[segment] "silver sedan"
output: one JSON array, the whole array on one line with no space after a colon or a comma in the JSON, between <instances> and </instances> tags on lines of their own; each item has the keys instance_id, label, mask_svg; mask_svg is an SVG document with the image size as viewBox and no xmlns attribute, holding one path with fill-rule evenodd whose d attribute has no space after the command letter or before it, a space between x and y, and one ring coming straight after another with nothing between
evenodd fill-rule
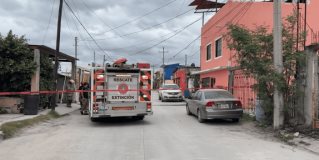
<instances>
[{"instance_id":1,"label":"silver sedan","mask_svg":"<svg viewBox=\"0 0 319 160\"><path fill-rule=\"evenodd\" d=\"M193 96L188 99L186 99L186 111L188 115L194 114L198 117L198 121L201 123L205 121L207 119L231 119L235 122L238 122L243 113L242 105L240 101L238 99L234 98L232 94L225 90L219 89L201 89L196 92Z\"/></svg>"}]
</instances>

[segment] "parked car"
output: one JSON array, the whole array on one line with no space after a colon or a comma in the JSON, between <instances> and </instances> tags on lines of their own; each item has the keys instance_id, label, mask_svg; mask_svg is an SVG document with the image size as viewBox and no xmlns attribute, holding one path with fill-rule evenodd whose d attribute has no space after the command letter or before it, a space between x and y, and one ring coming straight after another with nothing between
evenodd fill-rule
<instances>
[{"instance_id":1,"label":"parked car","mask_svg":"<svg viewBox=\"0 0 319 160\"><path fill-rule=\"evenodd\" d=\"M192 114L197 116L199 122L201 123L208 119L231 119L235 122L238 122L243 113L242 105L240 101L227 91L222 89L200 89L191 96L190 99L186 99L186 111L188 115Z\"/></svg>"},{"instance_id":2,"label":"parked car","mask_svg":"<svg viewBox=\"0 0 319 160\"><path fill-rule=\"evenodd\" d=\"M159 91L159 100L163 101L161 102L168 101L183 101L182 91L180 89L178 85L174 84L164 84L164 86L163 84L161 88L160 86L158 93Z\"/></svg>"}]
</instances>

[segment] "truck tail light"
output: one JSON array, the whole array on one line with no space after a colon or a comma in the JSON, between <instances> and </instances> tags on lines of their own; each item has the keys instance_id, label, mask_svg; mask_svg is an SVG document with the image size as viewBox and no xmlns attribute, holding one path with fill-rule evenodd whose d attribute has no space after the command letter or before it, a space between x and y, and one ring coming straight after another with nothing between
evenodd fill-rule
<instances>
[{"instance_id":1,"label":"truck tail light","mask_svg":"<svg viewBox=\"0 0 319 160\"><path fill-rule=\"evenodd\" d=\"M96 104L93 104L93 113L98 113L99 109L98 104L94 103Z\"/></svg>"},{"instance_id":2,"label":"truck tail light","mask_svg":"<svg viewBox=\"0 0 319 160\"><path fill-rule=\"evenodd\" d=\"M151 103L147 103L147 111L151 111L152 107Z\"/></svg>"},{"instance_id":3,"label":"truck tail light","mask_svg":"<svg viewBox=\"0 0 319 160\"><path fill-rule=\"evenodd\" d=\"M215 103L214 101L211 101L207 102L205 106L207 107L205 108L212 107L216 104Z\"/></svg>"}]
</instances>

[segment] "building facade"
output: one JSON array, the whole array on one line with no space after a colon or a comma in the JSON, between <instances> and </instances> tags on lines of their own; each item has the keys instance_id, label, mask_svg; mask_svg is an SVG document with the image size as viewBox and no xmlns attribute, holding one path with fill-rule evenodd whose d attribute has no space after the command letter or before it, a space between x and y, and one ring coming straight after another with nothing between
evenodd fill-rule
<instances>
[{"instance_id":1,"label":"building facade","mask_svg":"<svg viewBox=\"0 0 319 160\"><path fill-rule=\"evenodd\" d=\"M227 47L227 41L225 35L227 32L227 26L230 24L238 24L252 30L256 28L256 26L266 26L271 31L273 27L273 2L247 2L229 1L202 27L201 34L200 63L201 69L200 73L201 87L204 88L223 88L229 90L238 98L242 101L244 107L248 109L255 107L256 94L251 87L255 82L253 78L245 76L240 70L236 70L237 65L234 56L236 54ZM307 21L307 45L312 43L314 35L319 31L319 24L315 15L319 15L319 1L310 0L307 6L307 13L306 17ZM285 19L288 15L292 15L296 8L297 7L295 3L282 3L282 18ZM304 11L305 7L304 3L300 3L300 21L303 25L305 18Z\"/></svg>"},{"instance_id":2,"label":"building facade","mask_svg":"<svg viewBox=\"0 0 319 160\"><path fill-rule=\"evenodd\" d=\"M173 75L173 79L175 84L177 84L180 88L184 96L185 96L185 90L193 91L199 88L199 79L194 76L191 76L191 72L198 71L201 69L199 67L195 67L195 65L192 66L181 66L176 69Z\"/></svg>"}]
</instances>

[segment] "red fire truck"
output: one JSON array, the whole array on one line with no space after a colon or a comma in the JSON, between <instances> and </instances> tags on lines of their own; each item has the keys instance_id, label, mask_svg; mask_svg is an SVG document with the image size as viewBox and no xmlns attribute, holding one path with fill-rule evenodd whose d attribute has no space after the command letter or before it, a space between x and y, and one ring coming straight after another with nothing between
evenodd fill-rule
<instances>
[{"instance_id":1,"label":"red fire truck","mask_svg":"<svg viewBox=\"0 0 319 160\"><path fill-rule=\"evenodd\" d=\"M89 105L89 115L92 121L95 121L100 118L109 117L132 117L138 120L143 120L145 115L153 115L151 100L152 72L151 74L150 64L146 63L140 63L129 65L126 64L127 59L123 58L118 60L112 65L106 65L106 67L92 67L91 74L91 88L92 92Z\"/></svg>"}]
</instances>

